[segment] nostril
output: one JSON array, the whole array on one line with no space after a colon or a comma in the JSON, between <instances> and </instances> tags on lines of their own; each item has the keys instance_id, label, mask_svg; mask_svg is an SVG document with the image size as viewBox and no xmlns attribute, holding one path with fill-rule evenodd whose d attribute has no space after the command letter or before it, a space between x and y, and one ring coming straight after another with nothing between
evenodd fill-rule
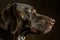
<instances>
[{"instance_id":1,"label":"nostril","mask_svg":"<svg viewBox=\"0 0 60 40\"><path fill-rule=\"evenodd\" d=\"M55 20L53 19L51 24L53 25L55 22Z\"/></svg>"}]
</instances>

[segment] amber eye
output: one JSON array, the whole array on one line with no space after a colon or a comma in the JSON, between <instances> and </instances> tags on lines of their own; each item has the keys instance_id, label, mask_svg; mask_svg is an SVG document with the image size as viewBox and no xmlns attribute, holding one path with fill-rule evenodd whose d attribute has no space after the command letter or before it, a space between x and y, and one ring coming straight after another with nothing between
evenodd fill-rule
<instances>
[{"instance_id":1,"label":"amber eye","mask_svg":"<svg viewBox=\"0 0 60 40\"><path fill-rule=\"evenodd\" d=\"M32 10L26 7L25 10L26 11L30 13L32 12Z\"/></svg>"}]
</instances>

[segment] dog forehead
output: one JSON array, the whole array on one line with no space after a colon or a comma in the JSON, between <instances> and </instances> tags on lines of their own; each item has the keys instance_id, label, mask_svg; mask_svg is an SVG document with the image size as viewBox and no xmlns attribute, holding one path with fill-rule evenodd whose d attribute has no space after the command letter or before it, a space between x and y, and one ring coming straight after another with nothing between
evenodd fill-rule
<instances>
[{"instance_id":1,"label":"dog forehead","mask_svg":"<svg viewBox=\"0 0 60 40\"><path fill-rule=\"evenodd\" d=\"M20 3L16 3L16 9L19 10L24 10L25 8L30 9L34 8L33 7L29 5Z\"/></svg>"}]
</instances>

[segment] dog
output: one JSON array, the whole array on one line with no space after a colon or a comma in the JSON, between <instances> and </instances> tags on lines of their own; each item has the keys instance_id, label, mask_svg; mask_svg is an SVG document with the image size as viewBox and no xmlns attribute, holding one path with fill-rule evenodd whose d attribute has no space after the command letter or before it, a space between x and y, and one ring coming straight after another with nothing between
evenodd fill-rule
<instances>
[{"instance_id":1,"label":"dog","mask_svg":"<svg viewBox=\"0 0 60 40\"><path fill-rule=\"evenodd\" d=\"M2 15L1 18L2 22L0 22L0 27L6 31L11 32L9 33L13 34L13 40L24 40L26 35L31 33L32 34L38 34L43 33L44 34L50 32L55 22L55 20L54 19L44 15L40 14L36 12L36 8L35 10L34 7L31 6L26 4L20 3L14 3L12 4L8 4L8 6L2 10L1 15Z\"/></svg>"}]
</instances>

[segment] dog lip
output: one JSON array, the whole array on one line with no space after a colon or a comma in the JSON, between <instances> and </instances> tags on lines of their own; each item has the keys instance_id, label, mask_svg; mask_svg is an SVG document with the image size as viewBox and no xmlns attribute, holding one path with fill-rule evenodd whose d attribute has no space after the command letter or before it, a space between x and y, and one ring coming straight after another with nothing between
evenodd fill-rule
<instances>
[{"instance_id":1,"label":"dog lip","mask_svg":"<svg viewBox=\"0 0 60 40\"><path fill-rule=\"evenodd\" d=\"M39 31L35 28L31 27L30 31L37 33L35 32Z\"/></svg>"},{"instance_id":2,"label":"dog lip","mask_svg":"<svg viewBox=\"0 0 60 40\"><path fill-rule=\"evenodd\" d=\"M47 24L47 29L43 32L45 33L49 32L52 28L54 24L55 23L49 23L51 24Z\"/></svg>"},{"instance_id":3,"label":"dog lip","mask_svg":"<svg viewBox=\"0 0 60 40\"><path fill-rule=\"evenodd\" d=\"M45 33L49 32L52 28L52 26L48 26L50 27L48 28L43 32Z\"/></svg>"},{"instance_id":4,"label":"dog lip","mask_svg":"<svg viewBox=\"0 0 60 40\"><path fill-rule=\"evenodd\" d=\"M49 23L47 24L46 25L47 29L44 29L46 30L42 33L46 33L49 32L52 28L54 24L55 23Z\"/></svg>"}]
</instances>

